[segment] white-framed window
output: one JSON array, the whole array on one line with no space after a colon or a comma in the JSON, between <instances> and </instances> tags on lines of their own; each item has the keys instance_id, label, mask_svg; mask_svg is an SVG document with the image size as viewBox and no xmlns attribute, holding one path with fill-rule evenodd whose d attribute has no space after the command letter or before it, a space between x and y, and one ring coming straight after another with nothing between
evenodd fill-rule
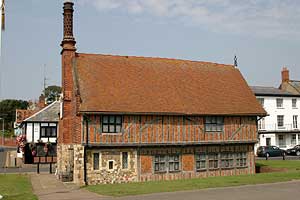
<instances>
[{"instance_id":1,"label":"white-framed window","mask_svg":"<svg viewBox=\"0 0 300 200\"><path fill-rule=\"evenodd\" d=\"M279 147L281 148L285 148L286 147L286 143L284 135L278 135L278 139Z\"/></svg>"},{"instance_id":2,"label":"white-framed window","mask_svg":"<svg viewBox=\"0 0 300 200\"><path fill-rule=\"evenodd\" d=\"M298 134L298 144L300 144L300 134Z\"/></svg>"},{"instance_id":3,"label":"white-framed window","mask_svg":"<svg viewBox=\"0 0 300 200\"><path fill-rule=\"evenodd\" d=\"M264 98L257 98L258 102L260 103L263 108L264 106Z\"/></svg>"},{"instance_id":4,"label":"white-framed window","mask_svg":"<svg viewBox=\"0 0 300 200\"><path fill-rule=\"evenodd\" d=\"M284 126L284 115L277 115L277 125L279 128L283 128Z\"/></svg>"},{"instance_id":5,"label":"white-framed window","mask_svg":"<svg viewBox=\"0 0 300 200\"><path fill-rule=\"evenodd\" d=\"M292 134L291 137L291 145L296 145L296 134Z\"/></svg>"},{"instance_id":6,"label":"white-framed window","mask_svg":"<svg viewBox=\"0 0 300 200\"><path fill-rule=\"evenodd\" d=\"M114 168L114 161L113 160L109 160L108 163L108 170L113 170Z\"/></svg>"},{"instance_id":7,"label":"white-framed window","mask_svg":"<svg viewBox=\"0 0 300 200\"><path fill-rule=\"evenodd\" d=\"M293 115L293 128L296 129L298 128L298 122L297 124L298 119L297 121L298 118L298 115Z\"/></svg>"},{"instance_id":8,"label":"white-framed window","mask_svg":"<svg viewBox=\"0 0 300 200\"><path fill-rule=\"evenodd\" d=\"M297 99L293 98L292 101L292 108L297 108Z\"/></svg>"},{"instance_id":9,"label":"white-framed window","mask_svg":"<svg viewBox=\"0 0 300 200\"><path fill-rule=\"evenodd\" d=\"M258 129L261 130L265 130L265 118L261 118L258 122Z\"/></svg>"},{"instance_id":10,"label":"white-framed window","mask_svg":"<svg viewBox=\"0 0 300 200\"><path fill-rule=\"evenodd\" d=\"M277 98L276 101L277 108L283 108L283 99L281 98Z\"/></svg>"}]
</instances>

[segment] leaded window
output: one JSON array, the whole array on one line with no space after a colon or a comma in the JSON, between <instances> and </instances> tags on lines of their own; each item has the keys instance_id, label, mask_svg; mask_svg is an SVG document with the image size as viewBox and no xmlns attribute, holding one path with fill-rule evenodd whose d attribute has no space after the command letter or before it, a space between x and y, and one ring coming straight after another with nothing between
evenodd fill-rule
<instances>
[{"instance_id":1,"label":"leaded window","mask_svg":"<svg viewBox=\"0 0 300 200\"><path fill-rule=\"evenodd\" d=\"M208 132L221 132L223 131L224 123L224 119L223 117L215 116L209 116L205 117L205 131Z\"/></svg>"},{"instance_id":2,"label":"leaded window","mask_svg":"<svg viewBox=\"0 0 300 200\"><path fill-rule=\"evenodd\" d=\"M93 153L93 169L95 170L99 170L99 153Z\"/></svg>"},{"instance_id":3,"label":"leaded window","mask_svg":"<svg viewBox=\"0 0 300 200\"><path fill-rule=\"evenodd\" d=\"M176 154L172 154L170 155L158 155L154 156L154 171L157 172L173 172L180 171L180 155Z\"/></svg>"},{"instance_id":4,"label":"leaded window","mask_svg":"<svg viewBox=\"0 0 300 200\"><path fill-rule=\"evenodd\" d=\"M105 115L103 116L102 117L102 132L105 133L120 133L122 128L122 118L121 116L113 115Z\"/></svg>"},{"instance_id":5,"label":"leaded window","mask_svg":"<svg viewBox=\"0 0 300 200\"><path fill-rule=\"evenodd\" d=\"M122 152L122 169L127 169L128 167L128 152Z\"/></svg>"},{"instance_id":6,"label":"leaded window","mask_svg":"<svg viewBox=\"0 0 300 200\"><path fill-rule=\"evenodd\" d=\"M170 155L168 161L169 168L169 172L178 171L179 171L179 163L180 165L179 159L179 155Z\"/></svg>"},{"instance_id":7,"label":"leaded window","mask_svg":"<svg viewBox=\"0 0 300 200\"><path fill-rule=\"evenodd\" d=\"M206 170L207 166L206 168L206 154L204 153L200 153L196 154L195 158L196 160L196 170Z\"/></svg>"},{"instance_id":8,"label":"leaded window","mask_svg":"<svg viewBox=\"0 0 300 200\"><path fill-rule=\"evenodd\" d=\"M157 172L165 172L166 170L166 156L164 155L157 155L156 157L155 155L154 164L154 171Z\"/></svg>"},{"instance_id":9,"label":"leaded window","mask_svg":"<svg viewBox=\"0 0 300 200\"><path fill-rule=\"evenodd\" d=\"M234 154L232 153L221 153L221 168L233 168L234 164Z\"/></svg>"},{"instance_id":10,"label":"leaded window","mask_svg":"<svg viewBox=\"0 0 300 200\"><path fill-rule=\"evenodd\" d=\"M219 164L218 161L219 163L218 153L211 153L208 155L209 165L209 169L217 169L219 168Z\"/></svg>"},{"instance_id":11,"label":"leaded window","mask_svg":"<svg viewBox=\"0 0 300 200\"><path fill-rule=\"evenodd\" d=\"M238 152L240 153L236 153L236 167L246 167L247 165L247 153L245 152Z\"/></svg>"}]
</instances>

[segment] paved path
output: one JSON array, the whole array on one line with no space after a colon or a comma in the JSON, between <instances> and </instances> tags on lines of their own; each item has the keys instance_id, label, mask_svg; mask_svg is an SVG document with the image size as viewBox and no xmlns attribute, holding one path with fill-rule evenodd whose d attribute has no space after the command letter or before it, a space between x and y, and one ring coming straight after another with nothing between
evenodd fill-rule
<instances>
[{"instance_id":1,"label":"paved path","mask_svg":"<svg viewBox=\"0 0 300 200\"><path fill-rule=\"evenodd\" d=\"M38 196L39 200L82 200L86 199L91 200L96 200L103 199L103 197L99 195L90 192L83 189L81 189L77 186L73 184L67 183L63 183L57 180L53 174L52 175L44 173L40 173L42 174L32 174L31 176L31 180L33 188L34 193Z\"/></svg>"},{"instance_id":2,"label":"paved path","mask_svg":"<svg viewBox=\"0 0 300 200\"><path fill-rule=\"evenodd\" d=\"M294 200L299 198L300 194L300 180L280 183L266 184L243 186L212 189L207 189L192 191L188 191L168 193L162 193L116 198L101 196L90 192L84 189L81 189L73 184L67 183L69 184L63 183L57 180L54 175L44 174L37 175L32 173L31 177L34 193L38 196L40 200L80 200L84 199L93 200L165 200L264 200L268 199L275 200Z\"/></svg>"}]
</instances>

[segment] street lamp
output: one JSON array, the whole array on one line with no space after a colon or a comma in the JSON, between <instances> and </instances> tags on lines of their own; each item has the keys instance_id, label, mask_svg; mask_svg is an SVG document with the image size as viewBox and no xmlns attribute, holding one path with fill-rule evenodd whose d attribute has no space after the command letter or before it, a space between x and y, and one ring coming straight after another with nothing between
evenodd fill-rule
<instances>
[{"instance_id":1,"label":"street lamp","mask_svg":"<svg viewBox=\"0 0 300 200\"><path fill-rule=\"evenodd\" d=\"M4 147L4 118L0 118L1 121L2 119L2 144Z\"/></svg>"}]
</instances>

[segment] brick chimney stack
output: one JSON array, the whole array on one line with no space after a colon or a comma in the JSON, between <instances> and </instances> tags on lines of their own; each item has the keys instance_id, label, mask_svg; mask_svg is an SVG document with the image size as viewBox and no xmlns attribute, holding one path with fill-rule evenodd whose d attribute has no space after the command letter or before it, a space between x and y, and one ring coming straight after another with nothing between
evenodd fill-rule
<instances>
[{"instance_id":1,"label":"brick chimney stack","mask_svg":"<svg viewBox=\"0 0 300 200\"><path fill-rule=\"evenodd\" d=\"M281 72L282 79L282 83L289 82L290 78L289 80L289 69L288 71L287 67L283 67L282 71Z\"/></svg>"},{"instance_id":2,"label":"brick chimney stack","mask_svg":"<svg viewBox=\"0 0 300 200\"><path fill-rule=\"evenodd\" d=\"M71 1L66 1L64 2L63 13L64 18L63 21L63 40L61 44L63 51L66 50L72 50L76 51L75 45L76 43L75 39L73 35L73 14L74 10L73 7L74 3Z\"/></svg>"},{"instance_id":3,"label":"brick chimney stack","mask_svg":"<svg viewBox=\"0 0 300 200\"><path fill-rule=\"evenodd\" d=\"M76 117L72 114L76 112L76 99L74 91L74 87L73 76L74 78L73 65L74 61L76 58L76 49L75 45L76 43L75 39L73 35L73 16L74 8L73 10L74 3L70 0L64 2L63 11L63 39L61 43L62 49L61 53L62 57L62 92L63 96L62 97L62 110L61 119L59 123L59 129L60 135L58 138L58 143L68 144L75 143L75 133L74 135L76 124L75 126L76 121Z\"/></svg>"}]
</instances>

